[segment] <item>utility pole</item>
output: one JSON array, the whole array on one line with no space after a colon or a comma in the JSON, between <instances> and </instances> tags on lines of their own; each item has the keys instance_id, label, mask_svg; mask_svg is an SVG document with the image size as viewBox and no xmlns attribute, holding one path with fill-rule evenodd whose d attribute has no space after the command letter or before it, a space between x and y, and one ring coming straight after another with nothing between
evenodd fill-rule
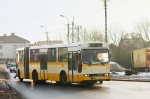
<instances>
[{"instance_id":1,"label":"utility pole","mask_svg":"<svg viewBox=\"0 0 150 99\"><path fill-rule=\"evenodd\" d=\"M104 2L105 12L105 42L108 42L107 35L107 2L111 0L102 0L100 1Z\"/></svg>"},{"instance_id":2,"label":"utility pole","mask_svg":"<svg viewBox=\"0 0 150 99\"><path fill-rule=\"evenodd\" d=\"M72 43L74 43L74 18L73 16L72 27Z\"/></svg>"},{"instance_id":3,"label":"utility pole","mask_svg":"<svg viewBox=\"0 0 150 99\"><path fill-rule=\"evenodd\" d=\"M79 29L81 29L81 26L78 25L77 28L77 41L78 43L80 39L79 36Z\"/></svg>"}]
</instances>

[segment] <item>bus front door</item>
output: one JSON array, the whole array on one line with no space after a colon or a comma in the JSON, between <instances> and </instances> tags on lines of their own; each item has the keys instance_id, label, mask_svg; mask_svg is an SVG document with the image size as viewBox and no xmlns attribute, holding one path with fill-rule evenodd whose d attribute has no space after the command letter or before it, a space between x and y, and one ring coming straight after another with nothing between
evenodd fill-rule
<instances>
[{"instance_id":1,"label":"bus front door","mask_svg":"<svg viewBox=\"0 0 150 99\"><path fill-rule=\"evenodd\" d=\"M40 56L40 76L41 80L47 80L48 79L48 75L47 77L48 74L47 67L47 54L46 53L42 53Z\"/></svg>"},{"instance_id":2,"label":"bus front door","mask_svg":"<svg viewBox=\"0 0 150 99\"><path fill-rule=\"evenodd\" d=\"M77 69L78 71L77 66L77 52L69 52L68 57L68 74L69 72L68 77L69 82L77 82L77 73L78 73Z\"/></svg>"}]
</instances>

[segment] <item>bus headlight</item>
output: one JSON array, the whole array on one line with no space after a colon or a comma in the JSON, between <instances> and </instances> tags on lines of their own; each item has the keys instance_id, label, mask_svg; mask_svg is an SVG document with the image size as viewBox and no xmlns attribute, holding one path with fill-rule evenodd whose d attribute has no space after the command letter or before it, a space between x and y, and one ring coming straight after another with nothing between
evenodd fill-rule
<instances>
[{"instance_id":1,"label":"bus headlight","mask_svg":"<svg viewBox=\"0 0 150 99\"><path fill-rule=\"evenodd\" d=\"M83 76L87 76L86 77L90 75L86 74Z\"/></svg>"},{"instance_id":2,"label":"bus headlight","mask_svg":"<svg viewBox=\"0 0 150 99\"><path fill-rule=\"evenodd\" d=\"M104 74L104 76L108 76L108 74Z\"/></svg>"}]
</instances>

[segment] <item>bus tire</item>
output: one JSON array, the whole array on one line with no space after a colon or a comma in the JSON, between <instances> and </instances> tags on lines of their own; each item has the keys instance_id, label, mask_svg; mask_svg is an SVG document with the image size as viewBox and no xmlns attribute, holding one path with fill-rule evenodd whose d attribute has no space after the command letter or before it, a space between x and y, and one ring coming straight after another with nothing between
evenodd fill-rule
<instances>
[{"instance_id":1,"label":"bus tire","mask_svg":"<svg viewBox=\"0 0 150 99\"><path fill-rule=\"evenodd\" d=\"M38 74L36 70L35 69L32 73L32 76L33 82L37 84L38 82Z\"/></svg>"},{"instance_id":2,"label":"bus tire","mask_svg":"<svg viewBox=\"0 0 150 99\"><path fill-rule=\"evenodd\" d=\"M99 80L99 83L102 84L103 82L103 80Z\"/></svg>"},{"instance_id":3,"label":"bus tire","mask_svg":"<svg viewBox=\"0 0 150 99\"><path fill-rule=\"evenodd\" d=\"M20 71L18 69L18 77L20 82L23 82L23 78L20 78Z\"/></svg>"},{"instance_id":4,"label":"bus tire","mask_svg":"<svg viewBox=\"0 0 150 99\"><path fill-rule=\"evenodd\" d=\"M96 83L98 82L94 80L92 81L87 81L88 86L92 86Z\"/></svg>"},{"instance_id":5,"label":"bus tire","mask_svg":"<svg viewBox=\"0 0 150 99\"><path fill-rule=\"evenodd\" d=\"M46 80L38 80L38 84L46 84Z\"/></svg>"},{"instance_id":6,"label":"bus tire","mask_svg":"<svg viewBox=\"0 0 150 99\"><path fill-rule=\"evenodd\" d=\"M60 81L56 81L56 83L54 84L60 85L61 84Z\"/></svg>"},{"instance_id":7,"label":"bus tire","mask_svg":"<svg viewBox=\"0 0 150 99\"><path fill-rule=\"evenodd\" d=\"M19 78L20 82L23 82L23 78Z\"/></svg>"},{"instance_id":8,"label":"bus tire","mask_svg":"<svg viewBox=\"0 0 150 99\"><path fill-rule=\"evenodd\" d=\"M67 81L67 76L65 72L62 72L60 75L60 81L61 85L69 85L69 83Z\"/></svg>"}]
</instances>

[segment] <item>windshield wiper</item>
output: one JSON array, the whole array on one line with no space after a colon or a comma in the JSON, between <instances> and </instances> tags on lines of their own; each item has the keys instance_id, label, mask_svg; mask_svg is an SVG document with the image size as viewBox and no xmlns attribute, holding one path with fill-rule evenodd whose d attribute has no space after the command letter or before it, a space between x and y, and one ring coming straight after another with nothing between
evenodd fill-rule
<instances>
[{"instance_id":1,"label":"windshield wiper","mask_svg":"<svg viewBox=\"0 0 150 99\"><path fill-rule=\"evenodd\" d=\"M104 64L108 63L108 60L107 62L103 62L99 60L101 63L101 64L105 65Z\"/></svg>"}]
</instances>

